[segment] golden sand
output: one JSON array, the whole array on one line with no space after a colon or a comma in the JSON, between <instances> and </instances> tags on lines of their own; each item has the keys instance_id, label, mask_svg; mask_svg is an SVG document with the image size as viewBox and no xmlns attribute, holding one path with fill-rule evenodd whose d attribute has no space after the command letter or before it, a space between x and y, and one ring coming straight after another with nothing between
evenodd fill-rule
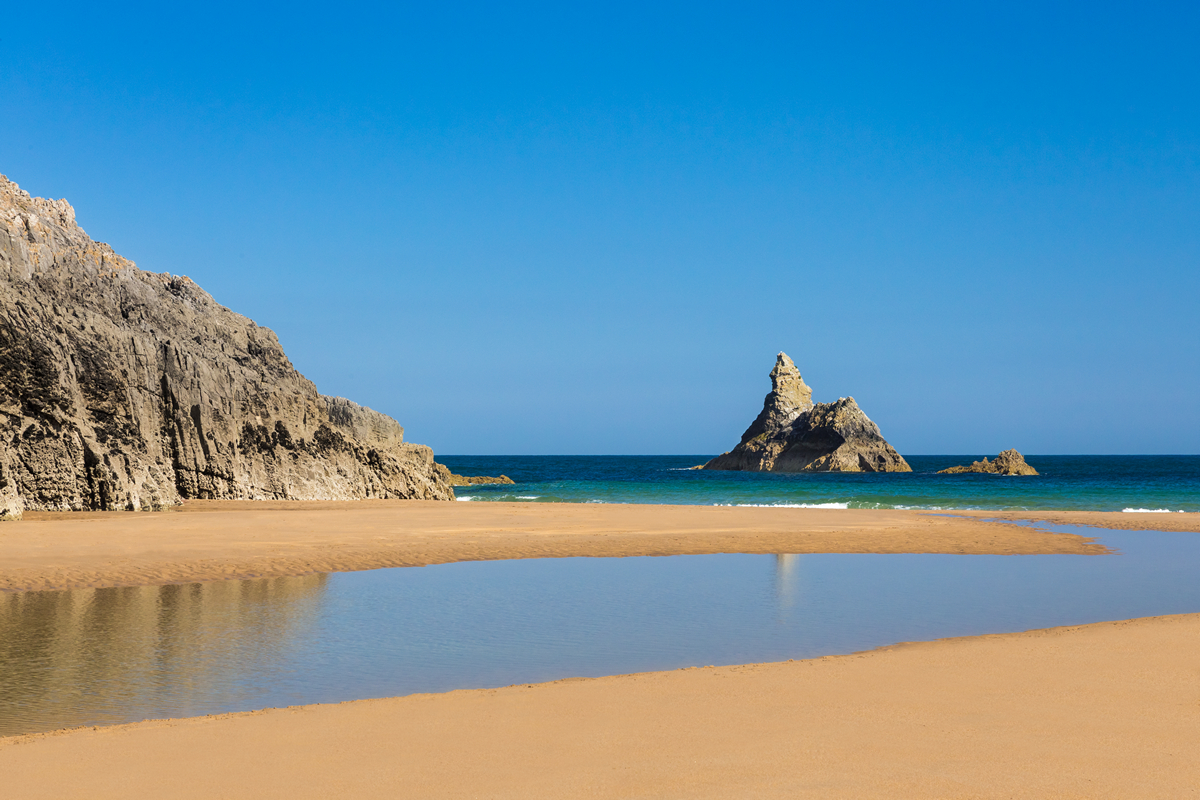
<instances>
[{"instance_id":1,"label":"golden sand","mask_svg":"<svg viewBox=\"0 0 1200 800\"><path fill-rule=\"evenodd\" d=\"M686 670L295 708L0 739L0 794L15 798L559 798L1183 798L1200 796L1200 614L888 647L862 654L783 663Z\"/></svg>"},{"instance_id":2,"label":"golden sand","mask_svg":"<svg viewBox=\"0 0 1200 800\"><path fill-rule=\"evenodd\" d=\"M584 556L644 556L717 553L943 553L980 554L1104 553L1105 548L1086 537L1050 533L973 517L913 511L630 505L394 501L318 502L193 501L171 512L28 513L25 521L0 523L0 591L154 584L297 575L474 560ZM1200 514L1171 515L1188 520L1200 530Z\"/></svg>"}]
</instances>

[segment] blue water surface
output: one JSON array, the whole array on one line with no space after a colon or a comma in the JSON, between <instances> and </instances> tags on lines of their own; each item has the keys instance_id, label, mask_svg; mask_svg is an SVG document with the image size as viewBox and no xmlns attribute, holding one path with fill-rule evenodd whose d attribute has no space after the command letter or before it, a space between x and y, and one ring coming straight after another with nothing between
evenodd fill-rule
<instances>
[{"instance_id":1,"label":"blue water surface","mask_svg":"<svg viewBox=\"0 0 1200 800\"><path fill-rule=\"evenodd\" d=\"M508 475L517 485L457 487L456 494L463 501L503 500L508 501L768 505L835 505L852 508L1085 510L1122 511L1126 509L1200 511L1200 456L1025 456L1040 476L938 475L940 469L981 459L984 455L906 456L913 473L783 474L688 470L710 459L711 455L675 456L438 456L454 473L470 475Z\"/></svg>"},{"instance_id":2,"label":"blue water surface","mask_svg":"<svg viewBox=\"0 0 1200 800\"><path fill-rule=\"evenodd\" d=\"M716 555L622 558L581 558L478 562L299 577L181 585L0 594L0 735L162 717L178 717L260 708L687 667L783 660L852 652L899 642L1200 611L1200 534L1083 530L1119 551L1111 555L975 556L949 555Z\"/></svg>"}]
</instances>

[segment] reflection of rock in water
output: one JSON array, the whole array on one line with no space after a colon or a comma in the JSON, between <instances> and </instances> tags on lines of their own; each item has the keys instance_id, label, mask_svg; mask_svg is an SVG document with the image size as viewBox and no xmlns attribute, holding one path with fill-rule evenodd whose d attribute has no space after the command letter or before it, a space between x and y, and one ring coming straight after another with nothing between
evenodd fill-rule
<instances>
[{"instance_id":1,"label":"reflection of rock in water","mask_svg":"<svg viewBox=\"0 0 1200 800\"><path fill-rule=\"evenodd\" d=\"M780 610L788 610L795 606L799 595L800 579L801 556L797 554L776 554L775 587L776 595Z\"/></svg>"},{"instance_id":2,"label":"reflection of rock in water","mask_svg":"<svg viewBox=\"0 0 1200 800\"><path fill-rule=\"evenodd\" d=\"M299 635L315 615L326 581L326 575L193 584L17 593L0 597L0 736L76 725L126 721L129 708L145 708L147 716L177 716L214 695L237 692L237 682L248 666L267 665Z\"/></svg>"}]
</instances>

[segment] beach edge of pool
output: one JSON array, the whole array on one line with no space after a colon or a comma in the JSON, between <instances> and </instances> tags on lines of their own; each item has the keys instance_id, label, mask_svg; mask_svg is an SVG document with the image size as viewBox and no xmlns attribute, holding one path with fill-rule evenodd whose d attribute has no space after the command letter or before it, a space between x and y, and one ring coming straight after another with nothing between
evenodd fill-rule
<instances>
[{"instance_id":1,"label":"beach edge of pool","mask_svg":"<svg viewBox=\"0 0 1200 800\"><path fill-rule=\"evenodd\" d=\"M1190 758L1190 744L1200 739L1200 697L1195 676L1200 657L1200 614L1185 614L892 645L858 653L795 661L675 670L451 692L71 729L0 738L0 771L16 797L208 796L317 797L339 793L362 797L425 796L553 797L704 796L1001 796L1015 793L1051 796L1185 796L1200 783L1200 765Z\"/></svg>"},{"instance_id":2,"label":"beach edge of pool","mask_svg":"<svg viewBox=\"0 0 1200 800\"><path fill-rule=\"evenodd\" d=\"M1200 532L1200 513L1139 515L1104 512L1002 512L546 503L441 503L429 501L274 502L262 501L191 501L180 511L164 513L122 512L31 513L26 520L0 523L0 592L158 585L303 575L468 561L537 558L806 553L939 553L993 555L1100 554L1110 552L1093 537L1071 533L1053 533L1010 522L1044 519L1057 524L1084 524L1095 528L1128 529L1130 525Z\"/></svg>"}]
</instances>

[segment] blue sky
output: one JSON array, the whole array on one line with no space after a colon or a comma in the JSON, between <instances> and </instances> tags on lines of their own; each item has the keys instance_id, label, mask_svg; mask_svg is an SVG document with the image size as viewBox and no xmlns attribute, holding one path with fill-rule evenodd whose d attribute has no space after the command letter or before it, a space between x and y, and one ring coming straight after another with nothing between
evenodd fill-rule
<instances>
[{"instance_id":1,"label":"blue sky","mask_svg":"<svg viewBox=\"0 0 1200 800\"><path fill-rule=\"evenodd\" d=\"M189 275L224 304L277 331L291 360L326 393L349 397L398 418L410 438L443 453L714 453L730 448L759 409L776 351L788 351L821 402L852 394L902 453L1200 453L1200 12L1191 4L687 4L405 5L65 4L6 8L0 35L0 170L36 195L69 198L88 232L147 269Z\"/></svg>"}]
</instances>

